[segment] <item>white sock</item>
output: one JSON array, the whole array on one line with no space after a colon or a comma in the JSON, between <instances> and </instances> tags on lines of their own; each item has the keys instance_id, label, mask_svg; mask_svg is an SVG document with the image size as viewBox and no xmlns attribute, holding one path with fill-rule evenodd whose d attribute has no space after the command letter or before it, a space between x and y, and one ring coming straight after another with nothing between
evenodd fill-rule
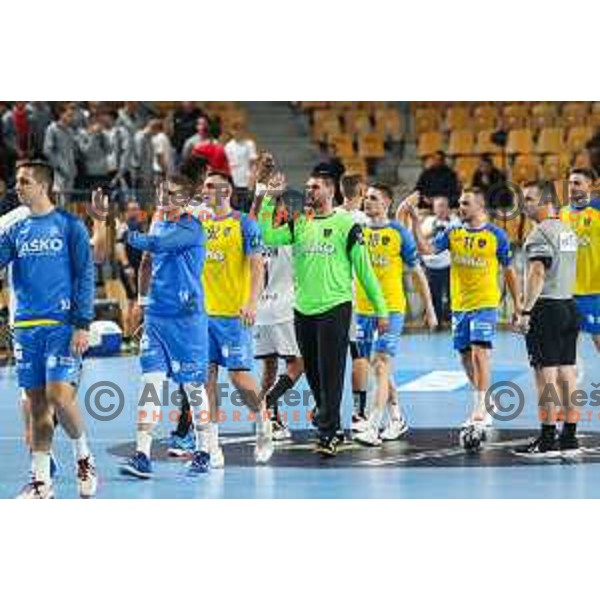
<instances>
[{"instance_id":1,"label":"white sock","mask_svg":"<svg viewBox=\"0 0 600 600\"><path fill-rule=\"evenodd\" d=\"M260 410L254 412L254 416L256 420L256 431L257 437L261 437L265 435L266 425L265 421L263 418L263 412Z\"/></svg>"},{"instance_id":2,"label":"white sock","mask_svg":"<svg viewBox=\"0 0 600 600\"><path fill-rule=\"evenodd\" d=\"M210 453L211 443L211 431L210 422L200 420L195 412L193 407L191 407L190 412L192 430L195 440L195 450L203 452ZM197 384L184 384L184 390L189 399L192 391L197 390L198 386ZM201 406L206 407L208 406L208 397L204 386L202 386L201 392L202 398L202 402Z\"/></svg>"},{"instance_id":3,"label":"white sock","mask_svg":"<svg viewBox=\"0 0 600 600\"><path fill-rule=\"evenodd\" d=\"M211 422L207 429L207 433L209 441L209 446L212 451L219 446L219 428L218 423Z\"/></svg>"},{"instance_id":4,"label":"white sock","mask_svg":"<svg viewBox=\"0 0 600 600\"><path fill-rule=\"evenodd\" d=\"M399 404L396 402L391 402L393 403L388 403L388 410L389 416L392 421L400 421L401 419L401 414Z\"/></svg>"},{"instance_id":5,"label":"white sock","mask_svg":"<svg viewBox=\"0 0 600 600\"><path fill-rule=\"evenodd\" d=\"M480 418L485 420L487 413L488 415L485 405L485 400L486 392L479 390L473 390L473 407L472 416L479 416Z\"/></svg>"},{"instance_id":6,"label":"white sock","mask_svg":"<svg viewBox=\"0 0 600 600\"><path fill-rule=\"evenodd\" d=\"M136 437L136 448L138 452L142 452L144 454L149 458L150 457L152 441L152 434L147 431L138 431Z\"/></svg>"},{"instance_id":7,"label":"white sock","mask_svg":"<svg viewBox=\"0 0 600 600\"><path fill-rule=\"evenodd\" d=\"M50 466L50 452L34 452L32 454L32 470L35 481L40 481L48 485L51 485Z\"/></svg>"},{"instance_id":8,"label":"white sock","mask_svg":"<svg viewBox=\"0 0 600 600\"><path fill-rule=\"evenodd\" d=\"M370 426L378 431L380 427L383 416L383 410L375 406L371 408L369 419Z\"/></svg>"},{"instance_id":9,"label":"white sock","mask_svg":"<svg viewBox=\"0 0 600 600\"><path fill-rule=\"evenodd\" d=\"M91 454L88 444L86 436L84 432L80 437L80 438L72 440L75 459L78 460L90 456Z\"/></svg>"}]
</instances>

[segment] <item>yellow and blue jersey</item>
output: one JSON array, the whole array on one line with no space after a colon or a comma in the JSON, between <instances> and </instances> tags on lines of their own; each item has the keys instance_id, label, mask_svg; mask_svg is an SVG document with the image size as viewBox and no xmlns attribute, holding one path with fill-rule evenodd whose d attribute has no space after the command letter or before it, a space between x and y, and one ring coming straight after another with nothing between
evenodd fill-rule
<instances>
[{"instance_id":1,"label":"yellow and blue jersey","mask_svg":"<svg viewBox=\"0 0 600 600\"><path fill-rule=\"evenodd\" d=\"M394 222L390 222L384 225L369 225L364 228L364 237L373 269L378 280L389 312L400 313L404 314L406 310L406 300L403 283L404 266L412 268L417 264L418 257L415 240L411 232L401 224ZM363 286L357 281L356 293L357 305L357 313L364 315L374 315L375 311L367 296Z\"/></svg>"},{"instance_id":2,"label":"yellow and blue jersey","mask_svg":"<svg viewBox=\"0 0 600 600\"><path fill-rule=\"evenodd\" d=\"M471 311L498 307L501 296L499 281L500 266L509 266L513 260L510 245L506 232L495 225L488 223L478 228L470 228L464 224L455 225L440 233L434 238L434 245L437 252L449 250L451 257L451 302L453 312Z\"/></svg>"},{"instance_id":3,"label":"yellow and blue jersey","mask_svg":"<svg viewBox=\"0 0 600 600\"><path fill-rule=\"evenodd\" d=\"M233 211L225 216L216 216L204 221L204 227L207 235L206 258L203 273L206 309L207 315L217 317L238 317L240 310L248 300L251 286L251 272L249 256L263 251L260 229L257 221L240 212Z\"/></svg>"},{"instance_id":4,"label":"yellow and blue jersey","mask_svg":"<svg viewBox=\"0 0 600 600\"><path fill-rule=\"evenodd\" d=\"M578 237L578 244L576 274L575 295L600 295L600 199L594 199L586 206L582 208L571 206L566 207L561 210L561 220L570 226Z\"/></svg>"}]
</instances>

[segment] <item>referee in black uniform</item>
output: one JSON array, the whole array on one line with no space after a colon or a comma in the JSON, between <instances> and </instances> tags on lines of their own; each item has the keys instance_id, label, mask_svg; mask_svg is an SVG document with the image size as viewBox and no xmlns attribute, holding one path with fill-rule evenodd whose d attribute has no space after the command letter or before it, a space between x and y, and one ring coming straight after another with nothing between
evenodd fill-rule
<instances>
[{"instance_id":1,"label":"referee in black uniform","mask_svg":"<svg viewBox=\"0 0 600 600\"><path fill-rule=\"evenodd\" d=\"M578 332L578 319L573 294L576 271L577 237L568 225L560 221L550 194L544 193L544 186L540 183L531 183L524 187L526 214L537 224L523 245L527 262L524 307L521 327L526 335L526 343L530 361L535 373L541 434L537 439L527 446L516 451L520 455L532 457L547 457L577 453L576 425L578 418L577 408L570 398L576 386L576 356ZM557 437L557 421L564 419L562 431Z\"/></svg>"}]
</instances>

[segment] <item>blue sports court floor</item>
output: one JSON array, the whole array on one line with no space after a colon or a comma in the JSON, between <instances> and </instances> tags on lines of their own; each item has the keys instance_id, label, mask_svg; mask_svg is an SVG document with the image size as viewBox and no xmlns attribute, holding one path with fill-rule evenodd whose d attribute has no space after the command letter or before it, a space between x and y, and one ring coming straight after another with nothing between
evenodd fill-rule
<instances>
[{"instance_id":1,"label":"blue sports court floor","mask_svg":"<svg viewBox=\"0 0 600 600\"><path fill-rule=\"evenodd\" d=\"M595 439L600 430L600 407L588 408L592 412L580 426L583 444L593 448L585 459L570 463L554 460L540 465L511 459L510 444L498 455L493 445L479 457L465 455L456 445L456 429L466 416L472 398L461 371L458 357L452 352L449 333L431 335L415 334L403 336L401 353L396 362L396 377L412 431L408 441L385 449L358 450L351 445L335 459L321 463L302 442L280 448L277 462L288 466L254 466L247 458L252 455L248 435L253 429L242 408L242 422L233 422L233 406L226 404L228 419L220 428L226 435L225 455L228 462L224 471L214 471L202 478L194 479L186 477L184 463L174 459L155 461L155 479L145 482L128 480L118 474L119 453L133 438L139 375L137 359L130 357L86 360L80 394L82 401L91 386L99 381L112 381L123 389L127 401L123 412L113 421L97 421L86 414L91 441L95 452L100 480L98 498L577 498L600 497L600 461L600 445ZM16 379L12 367L1 370L0 441L0 497L9 498L15 495L28 476L29 458L22 439ZM494 381L511 380L523 389L527 400L524 410L515 421L502 424L501 429L517 430L517 436L537 426L531 374L527 366L523 339L514 333L500 332L494 356ZM54 487L58 498L76 498L71 445L62 432L55 439L55 451L62 469ZM581 346L587 371L581 389L591 392L593 383L600 383L599 359L588 337ZM350 384L346 387L343 416L348 425L351 412ZM309 427L304 420L305 408L298 412L300 420L291 426L306 431ZM171 427L167 419L158 429L160 437L167 437ZM411 449L412 440L420 444L424 451ZM234 455L228 454L233 447L243 448ZM303 378L299 386L300 391L307 387ZM294 421L297 415L289 414L288 419Z\"/></svg>"}]
</instances>

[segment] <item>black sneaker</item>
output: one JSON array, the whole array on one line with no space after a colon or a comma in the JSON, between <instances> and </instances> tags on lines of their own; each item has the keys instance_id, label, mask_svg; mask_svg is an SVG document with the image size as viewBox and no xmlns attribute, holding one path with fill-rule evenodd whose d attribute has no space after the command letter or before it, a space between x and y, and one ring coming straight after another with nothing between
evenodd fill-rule
<instances>
[{"instance_id":1,"label":"black sneaker","mask_svg":"<svg viewBox=\"0 0 600 600\"><path fill-rule=\"evenodd\" d=\"M339 442L337 436L332 436L334 437L320 438L315 449L315 452L325 457L332 457L336 456Z\"/></svg>"},{"instance_id":2,"label":"black sneaker","mask_svg":"<svg viewBox=\"0 0 600 600\"><path fill-rule=\"evenodd\" d=\"M558 442L555 438L550 440L541 436L540 436L529 444L515 449L514 453L520 456L531 458L546 458L559 457L561 453Z\"/></svg>"},{"instance_id":3,"label":"black sneaker","mask_svg":"<svg viewBox=\"0 0 600 600\"><path fill-rule=\"evenodd\" d=\"M579 442L575 436L569 436L561 435L559 439L559 447L561 454L569 456L577 455L580 451Z\"/></svg>"}]
</instances>

